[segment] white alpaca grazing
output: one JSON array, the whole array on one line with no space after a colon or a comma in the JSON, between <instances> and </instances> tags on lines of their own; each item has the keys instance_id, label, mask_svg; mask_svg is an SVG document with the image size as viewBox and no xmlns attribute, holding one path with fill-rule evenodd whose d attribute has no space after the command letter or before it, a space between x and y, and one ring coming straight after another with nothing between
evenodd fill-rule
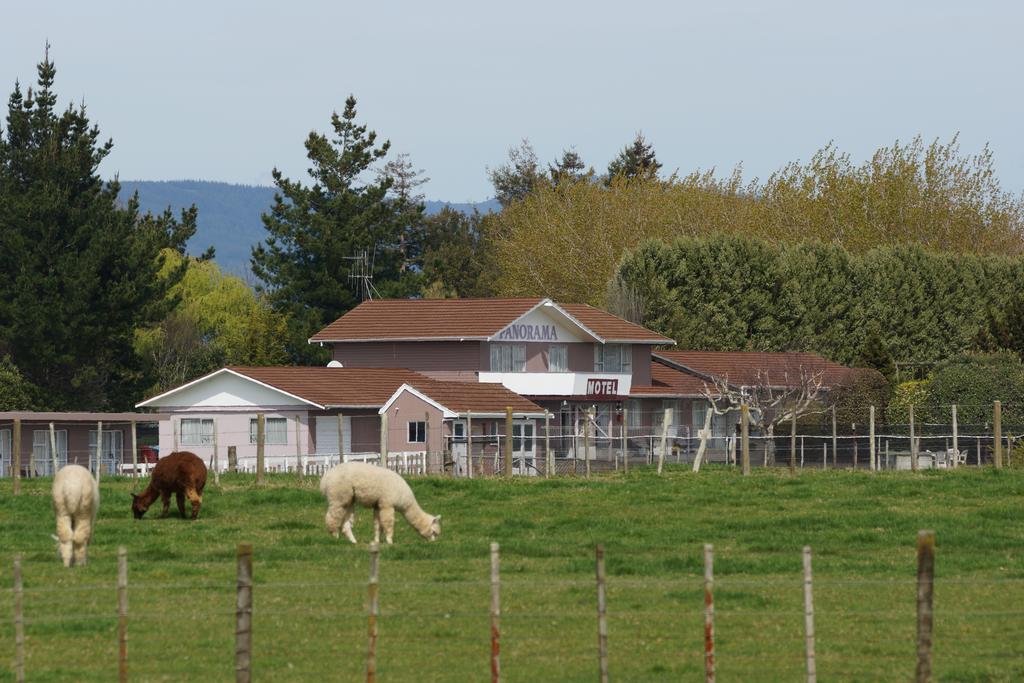
<instances>
[{"instance_id":1,"label":"white alpaca grazing","mask_svg":"<svg viewBox=\"0 0 1024 683\"><path fill-rule=\"evenodd\" d=\"M87 548L92 536L93 527L100 503L99 487L97 482L86 468L74 464L63 467L55 476L52 488L53 506L56 518L56 526L59 555L65 566L85 565L87 558Z\"/></svg>"},{"instance_id":2,"label":"white alpaca grazing","mask_svg":"<svg viewBox=\"0 0 1024 683\"><path fill-rule=\"evenodd\" d=\"M423 538L433 542L441 533L440 516L429 515L420 508L411 489L402 477L396 473L384 468L364 463L354 462L336 465L321 478L320 489L328 501L326 524L328 531L337 539L341 531L352 544L357 542L352 531L352 525L356 504L374 509L374 541L380 543L380 528L383 526L387 544L393 543L395 511L402 513L411 526L417 530Z\"/></svg>"}]
</instances>

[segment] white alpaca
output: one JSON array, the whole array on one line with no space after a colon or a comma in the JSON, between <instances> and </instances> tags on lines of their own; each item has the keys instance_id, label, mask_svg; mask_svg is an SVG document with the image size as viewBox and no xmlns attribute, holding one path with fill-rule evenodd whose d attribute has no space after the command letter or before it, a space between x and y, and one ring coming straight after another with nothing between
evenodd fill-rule
<instances>
[{"instance_id":1,"label":"white alpaca","mask_svg":"<svg viewBox=\"0 0 1024 683\"><path fill-rule=\"evenodd\" d=\"M352 544L357 542L351 530L356 504L374 509L374 540L379 543L381 526L383 526L387 544L393 543L395 511L401 512L409 523L421 536L429 541L434 541L441 533L440 516L429 515L420 508L411 489L401 476L387 469L364 463L354 462L336 465L321 478L320 489L328 501L326 524L328 530L336 539L341 531Z\"/></svg>"},{"instance_id":2,"label":"white alpaca","mask_svg":"<svg viewBox=\"0 0 1024 683\"><path fill-rule=\"evenodd\" d=\"M53 507L56 517L57 540L59 549L59 555L65 566L86 565L87 547L91 539L93 527L100 503L99 487L97 482L86 468L74 464L63 467L55 476L52 488Z\"/></svg>"}]
</instances>

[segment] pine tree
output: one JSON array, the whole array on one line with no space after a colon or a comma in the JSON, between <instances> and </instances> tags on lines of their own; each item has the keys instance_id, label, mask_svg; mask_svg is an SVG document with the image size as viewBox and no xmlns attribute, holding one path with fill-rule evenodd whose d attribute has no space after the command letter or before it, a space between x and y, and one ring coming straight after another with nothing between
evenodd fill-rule
<instances>
[{"instance_id":1,"label":"pine tree","mask_svg":"<svg viewBox=\"0 0 1024 683\"><path fill-rule=\"evenodd\" d=\"M59 111L54 86L56 69L48 54L38 66L37 88L24 94L17 83L9 99L7 125L0 136L0 274L0 346L28 381L38 389L40 408L78 410L128 408L138 400L146 379L132 343L135 330L161 320L167 311L166 292L180 273L165 279L157 277L162 261L160 251L167 247L180 251L195 230L195 209L183 212L180 221L170 214L138 216L138 200L133 197L125 208L118 205L118 182L103 183L97 168L112 149L112 141L101 142L98 128L90 123L84 105Z\"/></svg>"},{"instance_id":2,"label":"pine tree","mask_svg":"<svg viewBox=\"0 0 1024 683\"><path fill-rule=\"evenodd\" d=\"M609 183L614 178L620 177L625 179L642 178L651 178L656 177L662 165L657 159L652 145L646 141L642 134L638 132L632 144L625 147L609 165L608 170Z\"/></svg>"},{"instance_id":3,"label":"pine tree","mask_svg":"<svg viewBox=\"0 0 1024 683\"><path fill-rule=\"evenodd\" d=\"M349 96L342 114L333 113L331 121L334 139L313 131L305 141L312 185L290 180L275 168L272 173L277 190L274 206L262 218L270 237L252 250L251 266L274 309L287 315L290 323L289 351L294 362L321 362L326 356L305 342L311 335L358 304L361 298L350 277L355 259L365 252L375 288L383 296L407 296L415 291L415 284L402 277L403 205L388 200L394 179L385 173L368 182L363 176L389 152L389 141L378 144L376 132L356 123L356 98Z\"/></svg>"}]
</instances>

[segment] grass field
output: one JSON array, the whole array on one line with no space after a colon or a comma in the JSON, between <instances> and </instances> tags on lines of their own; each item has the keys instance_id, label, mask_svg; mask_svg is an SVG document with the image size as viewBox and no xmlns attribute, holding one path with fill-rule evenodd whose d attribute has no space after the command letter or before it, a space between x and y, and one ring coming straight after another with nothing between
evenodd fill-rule
<instances>
[{"instance_id":1,"label":"grass field","mask_svg":"<svg viewBox=\"0 0 1024 683\"><path fill-rule=\"evenodd\" d=\"M661 479L649 471L584 480L413 480L422 507L445 518L441 540L428 544L399 519L395 545L381 552L381 609L378 667L380 681L467 681L488 679L489 542L498 540L502 549L502 667L506 681L592 681L597 676L594 545L607 547L610 677L622 681L703 680L702 544L715 544L717 666L720 681L797 681L803 676L801 547L813 547L819 681L912 681L915 663L915 541L919 528L937 531L934 668L937 681L1024 681L1024 470L965 470L921 473L759 472L746 479L730 470L711 468L699 475L672 469ZM0 602L3 681L14 680L11 559L16 551L24 554L27 679L31 681L108 681L116 679L116 551L122 543L129 551L129 671L133 681L233 681L235 554L241 540L254 543L254 681L361 680L365 666L367 547L338 543L326 535L317 480L278 475L258 490L249 476L231 475L208 487L200 520L160 519L158 504L142 522L131 519L129 492L140 484L126 479L103 480L100 514L87 568L64 569L55 558L48 480L25 480L23 495L12 498L10 479L0 482ZM356 537L369 540L372 515L364 511L357 520Z\"/></svg>"}]
</instances>

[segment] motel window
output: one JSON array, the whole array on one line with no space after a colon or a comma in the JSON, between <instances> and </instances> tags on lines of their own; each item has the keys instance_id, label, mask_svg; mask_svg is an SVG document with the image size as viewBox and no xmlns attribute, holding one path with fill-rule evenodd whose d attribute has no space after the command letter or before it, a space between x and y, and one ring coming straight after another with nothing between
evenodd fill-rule
<instances>
[{"instance_id":1,"label":"motel window","mask_svg":"<svg viewBox=\"0 0 1024 683\"><path fill-rule=\"evenodd\" d=\"M568 347L564 344L553 344L549 346L548 357L548 372L568 372Z\"/></svg>"},{"instance_id":2,"label":"motel window","mask_svg":"<svg viewBox=\"0 0 1024 683\"><path fill-rule=\"evenodd\" d=\"M12 449L11 433L11 429L0 429L0 477L7 476L12 463L11 454L12 456L11 447Z\"/></svg>"},{"instance_id":3,"label":"motel window","mask_svg":"<svg viewBox=\"0 0 1024 683\"><path fill-rule=\"evenodd\" d=\"M180 445L188 445L192 446L201 445L212 445L214 440L214 419L186 418L181 418L179 425L179 437Z\"/></svg>"},{"instance_id":4,"label":"motel window","mask_svg":"<svg viewBox=\"0 0 1024 683\"><path fill-rule=\"evenodd\" d=\"M423 421L410 421L408 424L408 443L425 443L426 439L426 423Z\"/></svg>"},{"instance_id":5,"label":"motel window","mask_svg":"<svg viewBox=\"0 0 1024 683\"><path fill-rule=\"evenodd\" d=\"M35 473L45 475L53 475L51 449L50 430L33 430L33 460ZM56 456L58 468L67 463L67 440L68 434L67 430L53 430L56 444Z\"/></svg>"},{"instance_id":6,"label":"motel window","mask_svg":"<svg viewBox=\"0 0 1024 683\"><path fill-rule=\"evenodd\" d=\"M114 431L103 431L103 446L101 454L104 460L113 460L118 463L122 460L123 438L123 434L120 430ZM90 430L89 435L89 449L91 458L96 458L96 452L97 430Z\"/></svg>"},{"instance_id":7,"label":"motel window","mask_svg":"<svg viewBox=\"0 0 1024 683\"><path fill-rule=\"evenodd\" d=\"M265 444L270 445L286 445L288 442L287 418L279 417L277 418L265 418ZM253 444L257 443L257 438L258 422L257 418L250 418L250 443Z\"/></svg>"},{"instance_id":8,"label":"motel window","mask_svg":"<svg viewBox=\"0 0 1024 683\"><path fill-rule=\"evenodd\" d=\"M490 345L490 370L493 372L525 372L526 366L526 349L525 345L519 344L508 344L496 343Z\"/></svg>"},{"instance_id":9,"label":"motel window","mask_svg":"<svg viewBox=\"0 0 1024 683\"><path fill-rule=\"evenodd\" d=\"M631 373L632 357L632 349L630 345L610 344L595 344L594 348L595 352L594 356L595 360L594 372L612 372Z\"/></svg>"}]
</instances>

